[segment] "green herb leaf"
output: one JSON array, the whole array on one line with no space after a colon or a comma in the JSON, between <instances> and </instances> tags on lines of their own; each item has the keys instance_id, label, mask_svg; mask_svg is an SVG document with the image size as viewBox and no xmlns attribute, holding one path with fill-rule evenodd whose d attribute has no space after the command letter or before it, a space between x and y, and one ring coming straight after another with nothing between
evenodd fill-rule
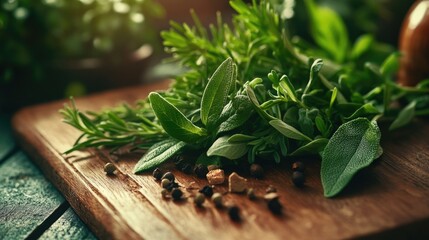
<instances>
[{"instance_id":1,"label":"green herb leaf","mask_svg":"<svg viewBox=\"0 0 429 240\"><path fill-rule=\"evenodd\" d=\"M371 122L365 118L357 118L340 126L328 142L322 155L321 174L321 178L325 197L332 197L338 194L349 182L356 173L361 169L370 165L377 156L379 152L379 145L381 133L375 121Z\"/></svg>"},{"instance_id":2,"label":"green herb leaf","mask_svg":"<svg viewBox=\"0 0 429 240\"><path fill-rule=\"evenodd\" d=\"M407 124L412 120L415 115L416 101L411 101L406 107L401 110L397 117L390 126L389 129L389 130L393 130L401 127Z\"/></svg>"},{"instance_id":3,"label":"green herb leaf","mask_svg":"<svg viewBox=\"0 0 429 240\"><path fill-rule=\"evenodd\" d=\"M224 136L219 138L218 138L208 150L207 152L207 156L219 156L227 158L232 160L237 159L243 156L247 153L247 144L245 143L232 143L228 141L229 137L230 136Z\"/></svg>"},{"instance_id":4,"label":"green herb leaf","mask_svg":"<svg viewBox=\"0 0 429 240\"><path fill-rule=\"evenodd\" d=\"M293 156L305 155L316 154L322 152L327 144L329 140L325 138L320 138L312 141L303 146L300 147L289 155Z\"/></svg>"},{"instance_id":5,"label":"green herb leaf","mask_svg":"<svg viewBox=\"0 0 429 240\"><path fill-rule=\"evenodd\" d=\"M148 151L139 161L136 165L134 169L134 173L139 173L157 166L163 162L167 160L180 151L186 146L185 142L174 139L167 139L152 146Z\"/></svg>"},{"instance_id":6,"label":"green herb leaf","mask_svg":"<svg viewBox=\"0 0 429 240\"><path fill-rule=\"evenodd\" d=\"M214 128L223 109L226 104L228 95L232 85L234 82L234 67L232 59L228 58L219 66L212 76L208 82L206 87L203 93L201 104L201 120L203 124L207 126L207 129L211 130Z\"/></svg>"},{"instance_id":7,"label":"green herb leaf","mask_svg":"<svg viewBox=\"0 0 429 240\"><path fill-rule=\"evenodd\" d=\"M218 133L230 131L239 127L246 122L253 113L253 109L252 104L250 100L247 95L238 95L228 103L224 108L220 117L223 120L219 127Z\"/></svg>"},{"instance_id":8,"label":"green herb leaf","mask_svg":"<svg viewBox=\"0 0 429 240\"><path fill-rule=\"evenodd\" d=\"M287 137L293 139L305 141L311 141L311 139L292 126L291 126L281 120L277 119L275 120L271 120L269 123L269 124L282 134Z\"/></svg>"},{"instance_id":9,"label":"green herb leaf","mask_svg":"<svg viewBox=\"0 0 429 240\"><path fill-rule=\"evenodd\" d=\"M256 139L258 138L253 136L242 134L235 134L228 138L228 142L233 143L239 143L248 142Z\"/></svg>"},{"instance_id":10,"label":"green herb leaf","mask_svg":"<svg viewBox=\"0 0 429 240\"><path fill-rule=\"evenodd\" d=\"M311 34L317 44L327 52L334 59L338 62L343 62L347 56L349 45L348 33L344 23L338 14L331 9L326 7L316 5L313 0L305 0L306 5L309 12L311 23Z\"/></svg>"},{"instance_id":11,"label":"green herb leaf","mask_svg":"<svg viewBox=\"0 0 429 240\"><path fill-rule=\"evenodd\" d=\"M194 142L199 140L203 138L207 135L205 130L195 125L180 112L175 106L170 103L159 94L155 92L149 93L150 102L153 110L159 121L164 129L170 136L182 141L187 142Z\"/></svg>"}]
</instances>

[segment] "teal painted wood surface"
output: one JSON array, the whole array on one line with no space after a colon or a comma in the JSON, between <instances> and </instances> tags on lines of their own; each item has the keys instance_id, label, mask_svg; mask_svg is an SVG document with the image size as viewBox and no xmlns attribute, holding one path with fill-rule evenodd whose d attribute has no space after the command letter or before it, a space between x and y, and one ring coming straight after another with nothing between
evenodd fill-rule
<instances>
[{"instance_id":1,"label":"teal painted wood surface","mask_svg":"<svg viewBox=\"0 0 429 240\"><path fill-rule=\"evenodd\" d=\"M41 235L40 239L65 239L63 240L72 239L70 240L77 239L83 239L92 240L96 238L88 229L70 207L54 224Z\"/></svg>"},{"instance_id":2,"label":"teal painted wood surface","mask_svg":"<svg viewBox=\"0 0 429 240\"><path fill-rule=\"evenodd\" d=\"M12 136L12 132L10 124L10 120L7 116L3 115L0 115L0 162L9 154L10 154L15 147L16 145L14 140Z\"/></svg>"},{"instance_id":3,"label":"teal painted wood surface","mask_svg":"<svg viewBox=\"0 0 429 240\"><path fill-rule=\"evenodd\" d=\"M22 239L28 236L48 219L55 210L59 208L61 204L65 201L61 194L46 180L42 174L27 157L24 153L18 152L0 164L0 238L5 239Z\"/></svg>"}]
</instances>

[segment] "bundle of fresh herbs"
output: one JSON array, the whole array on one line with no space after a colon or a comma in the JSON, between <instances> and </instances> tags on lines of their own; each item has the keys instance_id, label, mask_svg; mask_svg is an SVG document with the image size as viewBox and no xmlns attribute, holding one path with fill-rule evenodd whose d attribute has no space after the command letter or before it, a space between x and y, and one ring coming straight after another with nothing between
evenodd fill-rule
<instances>
[{"instance_id":1,"label":"bundle of fresh herbs","mask_svg":"<svg viewBox=\"0 0 429 240\"><path fill-rule=\"evenodd\" d=\"M415 116L429 113L429 81L424 81L415 87L402 87L393 82L400 55L387 46L377 42L371 35L363 35L353 43L349 39L346 27L340 17L331 9L317 5L311 0L304 0L311 23L310 32L314 42L306 41L288 32L288 24L268 1L255 1L248 5L241 0L232 0L231 5L236 12L230 25L223 23L220 15L216 24L205 29L194 13L195 27L172 23L172 29L162 33L167 51L172 54L172 59L189 70L177 79L166 92L152 92L147 99L141 100L134 109L126 105L98 113L81 113L74 104L61 110L65 122L82 131L82 135L68 152L89 147L103 146L116 148L126 145L148 150L134 168L136 174L157 166L175 155L188 151L200 154L195 162L205 164L226 164L242 161L252 163L258 159L271 159L278 163L300 155L321 155L321 176L325 197L331 197L339 193L347 184L356 172L367 166L382 154L380 143L380 132L377 122L381 120L390 120L392 130L407 124Z\"/></svg>"}]
</instances>

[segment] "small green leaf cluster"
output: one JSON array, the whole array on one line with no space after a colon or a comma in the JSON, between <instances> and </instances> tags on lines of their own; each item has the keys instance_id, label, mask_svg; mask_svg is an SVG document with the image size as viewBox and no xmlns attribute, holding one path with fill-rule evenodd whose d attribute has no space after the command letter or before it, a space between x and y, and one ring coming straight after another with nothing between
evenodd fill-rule
<instances>
[{"instance_id":1,"label":"small green leaf cluster","mask_svg":"<svg viewBox=\"0 0 429 240\"><path fill-rule=\"evenodd\" d=\"M161 164L175 154L187 151L199 152L196 163L209 164L233 164L243 160L252 163L257 160L280 162L299 155L316 155L322 158L321 176L326 198L334 196L345 187L356 172L367 166L381 155L379 121L391 121L390 129L396 129L410 122L413 117L429 113L429 81L424 81L416 87L401 87L393 81L400 55L377 43L371 35L364 35L353 43L348 38L347 29L334 11L319 6L310 0L305 1L312 24L311 33L316 46L297 37L288 35L287 24L273 9L268 1L254 1L249 5L240 0L232 0L231 5L236 11L231 25L224 24L219 15L217 24L205 29L194 14L195 27L173 23L172 29L163 33L164 43L173 60L188 68L188 72L178 77L170 89L162 93L151 93L143 104L150 104L150 110L137 108L134 113L141 111L140 118L145 117L147 121L140 121L144 129L136 138L140 143L152 138L160 141L149 149L133 170L137 173ZM96 146L98 141L106 142L112 134L111 129L100 129L100 117L110 124L131 124L129 129L133 130L133 121L123 117L123 122L105 113L90 120L74 108L66 108L63 112L68 123L83 131L87 140L75 146L72 150L92 145ZM132 137L133 132L123 131L124 135ZM401 108L397 103L405 103L407 107ZM118 145L122 143L118 137Z\"/></svg>"}]
</instances>

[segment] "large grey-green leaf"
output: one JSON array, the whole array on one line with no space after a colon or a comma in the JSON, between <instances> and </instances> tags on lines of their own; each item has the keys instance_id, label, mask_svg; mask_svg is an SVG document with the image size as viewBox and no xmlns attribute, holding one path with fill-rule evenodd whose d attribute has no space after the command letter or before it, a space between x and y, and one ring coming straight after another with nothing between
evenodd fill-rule
<instances>
[{"instance_id":1,"label":"large grey-green leaf","mask_svg":"<svg viewBox=\"0 0 429 240\"><path fill-rule=\"evenodd\" d=\"M194 142L199 140L206 136L206 130L195 125L180 112L175 106L170 103L159 94L155 92L149 93L149 99L153 110L165 131L172 137L185 142Z\"/></svg>"},{"instance_id":2,"label":"large grey-green leaf","mask_svg":"<svg viewBox=\"0 0 429 240\"><path fill-rule=\"evenodd\" d=\"M349 182L356 173L361 169L371 164L374 159L378 157L380 146L380 138L381 134L376 122L375 121L371 122L365 118L358 118L349 122L342 124L333 135L326 146L322 155L321 174L321 178L325 197L332 197L339 193Z\"/></svg>"},{"instance_id":3,"label":"large grey-green leaf","mask_svg":"<svg viewBox=\"0 0 429 240\"><path fill-rule=\"evenodd\" d=\"M237 159L243 156L247 153L247 144L245 143L234 143L228 142L228 140L229 136L224 136L219 138L218 138L208 150L207 152L207 156L219 156L227 158L232 160Z\"/></svg>"},{"instance_id":4,"label":"large grey-green leaf","mask_svg":"<svg viewBox=\"0 0 429 240\"><path fill-rule=\"evenodd\" d=\"M167 139L152 146L148 151L139 161L136 165L134 169L134 173L139 173L157 166L170 158L181 150L186 146L185 142L174 139Z\"/></svg>"},{"instance_id":5,"label":"large grey-green leaf","mask_svg":"<svg viewBox=\"0 0 429 240\"><path fill-rule=\"evenodd\" d=\"M235 81L234 76L234 67L232 59L228 58L220 65L209 80L204 90L201 103L201 120L203 123L210 130L214 128L223 109L226 104L228 95L231 87Z\"/></svg>"},{"instance_id":6,"label":"large grey-green leaf","mask_svg":"<svg viewBox=\"0 0 429 240\"><path fill-rule=\"evenodd\" d=\"M277 120L271 120L269 123L269 124L282 134L287 137L293 139L307 141L311 141L311 139L292 126L286 123L279 119L275 119Z\"/></svg>"}]
</instances>

